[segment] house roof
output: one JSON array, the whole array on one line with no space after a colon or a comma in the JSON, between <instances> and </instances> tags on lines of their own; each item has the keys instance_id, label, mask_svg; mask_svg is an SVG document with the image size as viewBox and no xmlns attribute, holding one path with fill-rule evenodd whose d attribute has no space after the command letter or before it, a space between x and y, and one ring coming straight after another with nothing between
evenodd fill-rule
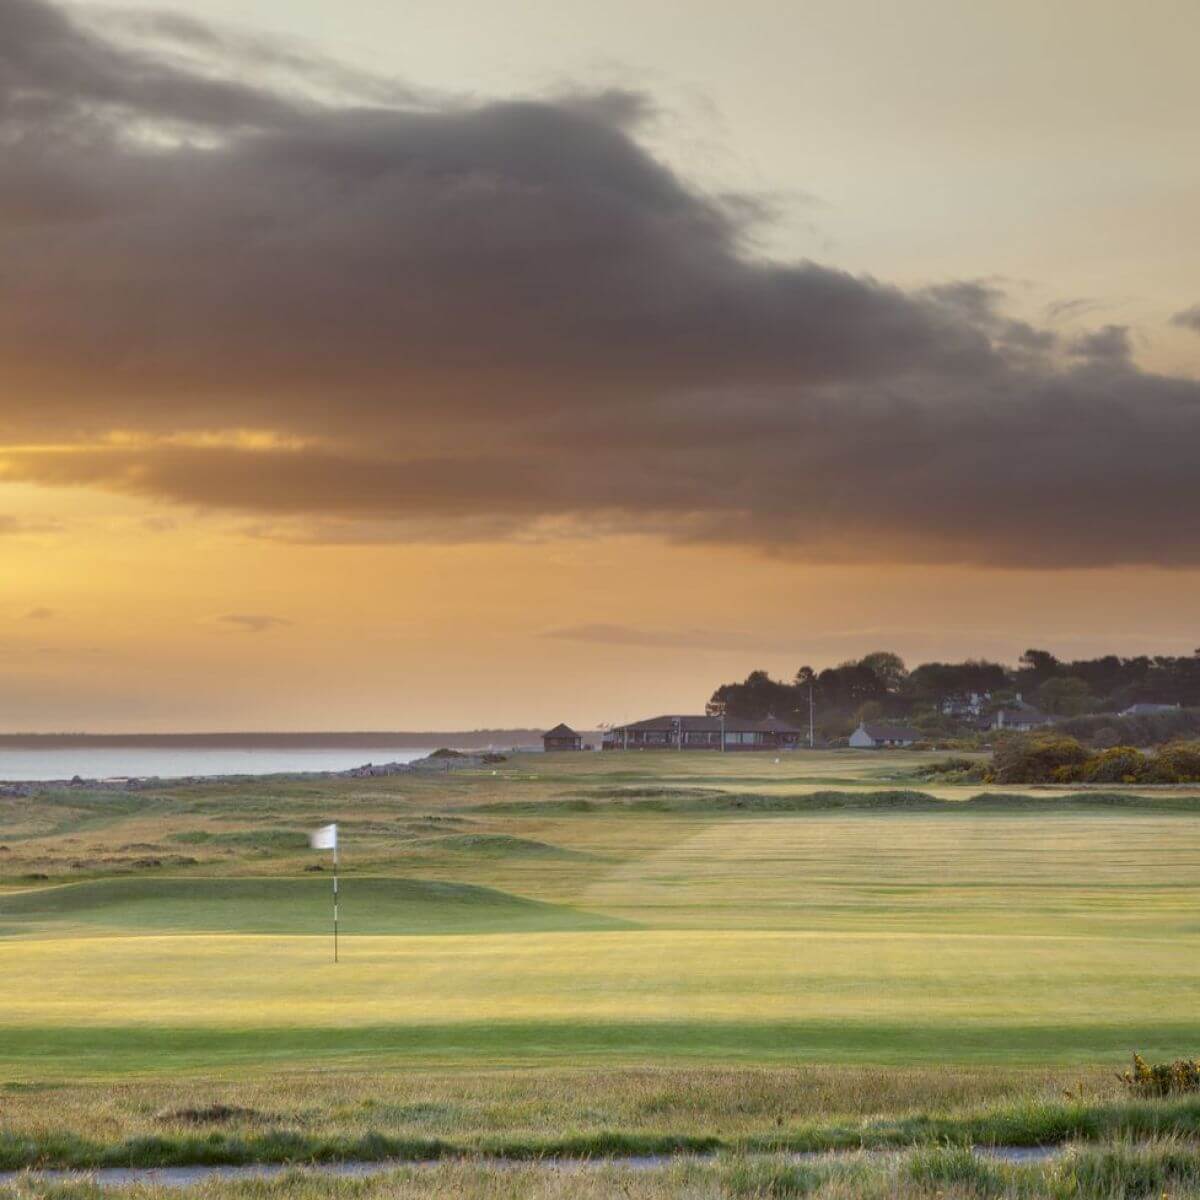
<instances>
[{"instance_id":1,"label":"house roof","mask_svg":"<svg viewBox=\"0 0 1200 1200\"><path fill-rule=\"evenodd\" d=\"M680 715L664 715L615 727L614 732L672 732L678 727L684 732L719 732L722 728L722 718L718 716ZM797 727L773 717L762 720L751 720L725 716L724 721L725 732L767 732L800 734L801 730Z\"/></svg>"},{"instance_id":2,"label":"house roof","mask_svg":"<svg viewBox=\"0 0 1200 1200\"><path fill-rule=\"evenodd\" d=\"M543 738L560 737L579 737L579 734L564 723L561 723L543 734Z\"/></svg>"},{"instance_id":3,"label":"house roof","mask_svg":"<svg viewBox=\"0 0 1200 1200\"><path fill-rule=\"evenodd\" d=\"M1056 718L1046 714L1031 706L1023 706L1015 708L1006 708L998 710L994 717L996 721L1003 714L1004 724L1022 724L1037 725L1052 724L1056 722Z\"/></svg>"},{"instance_id":4,"label":"house roof","mask_svg":"<svg viewBox=\"0 0 1200 1200\"><path fill-rule=\"evenodd\" d=\"M916 741L925 737L920 731L908 726L879 723L868 723L864 722L861 726L867 734L875 740L890 741Z\"/></svg>"},{"instance_id":5,"label":"house roof","mask_svg":"<svg viewBox=\"0 0 1200 1200\"><path fill-rule=\"evenodd\" d=\"M1121 711L1119 715L1126 716L1148 715L1166 711L1173 711L1182 707L1177 703L1173 704L1154 702L1138 702Z\"/></svg>"}]
</instances>

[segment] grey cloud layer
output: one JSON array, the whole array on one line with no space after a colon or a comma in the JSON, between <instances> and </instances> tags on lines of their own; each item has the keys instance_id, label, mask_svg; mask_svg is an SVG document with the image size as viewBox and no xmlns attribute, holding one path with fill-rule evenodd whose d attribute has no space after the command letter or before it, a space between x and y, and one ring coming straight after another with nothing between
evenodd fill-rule
<instances>
[{"instance_id":1,"label":"grey cloud layer","mask_svg":"<svg viewBox=\"0 0 1200 1200\"><path fill-rule=\"evenodd\" d=\"M312 91L272 89L236 77L250 43L153 13L124 26L154 36L154 47L109 43L38 0L0 0L0 430L5 442L78 439L80 450L0 455L0 475L52 484L82 484L255 513L413 526L450 522L503 534L549 519L701 542L742 542L806 557L1056 565L1200 562L1200 488L1189 451L1200 433L1200 384L1139 371L1125 330L1111 325L1061 346L1052 332L1005 318L996 289L972 281L911 293L815 264L766 264L745 253L747 209L700 194L638 145L645 101L622 93L528 102L404 108L406 93L288 50L275 57L292 75L311 75ZM236 428L271 430L293 441L258 449L180 441L182 433ZM225 53L232 66L224 79L161 47L173 37L189 52ZM141 431L143 441L94 446L110 430ZM348 99L314 99L334 78Z\"/></svg>"}]
</instances>

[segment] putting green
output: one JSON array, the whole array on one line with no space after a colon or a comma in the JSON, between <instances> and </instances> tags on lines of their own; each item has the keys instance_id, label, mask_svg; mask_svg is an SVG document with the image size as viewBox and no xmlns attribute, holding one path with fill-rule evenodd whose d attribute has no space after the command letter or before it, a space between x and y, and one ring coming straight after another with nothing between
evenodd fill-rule
<instances>
[{"instance_id":1,"label":"putting green","mask_svg":"<svg viewBox=\"0 0 1200 1200\"><path fill-rule=\"evenodd\" d=\"M175 930L202 933L267 933L328 935L331 927L332 877L280 878L212 878L196 877L111 879L28 891L0 897L0 925L9 933L27 931L50 933L76 929L137 933ZM356 933L400 933L419 934L624 928L627 922L521 897L491 888L452 882L360 877L341 892L343 918Z\"/></svg>"}]
</instances>

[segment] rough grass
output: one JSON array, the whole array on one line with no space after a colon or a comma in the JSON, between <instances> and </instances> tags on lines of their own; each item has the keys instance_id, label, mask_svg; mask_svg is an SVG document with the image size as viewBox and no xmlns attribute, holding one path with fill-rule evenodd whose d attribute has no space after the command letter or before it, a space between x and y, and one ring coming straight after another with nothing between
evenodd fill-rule
<instances>
[{"instance_id":1,"label":"rough grass","mask_svg":"<svg viewBox=\"0 0 1200 1200\"><path fill-rule=\"evenodd\" d=\"M216 832L205 830L185 830L170 835L169 840L178 844L234 848L254 852L293 852L304 849L308 844L308 837L304 830L288 829L263 829Z\"/></svg>"},{"instance_id":2,"label":"rough grass","mask_svg":"<svg viewBox=\"0 0 1200 1200\"><path fill-rule=\"evenodd\" d=\"M50 1125L94 1141L194 1133L194 1125L175 1114L229 1113L219 1129L259 1133L266 1113L274 1126L321 1136L359 1137L375 1131L416 1138L475 1139L499 1135L536 1141L570 1132L582 1135L610 1131L657 1135L672 1129L739 1138L810 1126L863 1126L881 1119L985 1111L1060 1100L1064 1076L1037 1072L988 1069L810 1067L760 1068L701 1067L589 1070L391 1071L362 1067L335 1071L231 1071L222 1076L167 1076L108 1083L7 1084L3 1090L4 1127L13 1135L36 1136ZM1089 1103L1108 1104L1122 1099L1109 1073L1090 1071L1066 1076L1076 1089L1083 1083Z\"/></svg>"},{"instance_id":3,"label":"rough grass","mask_svg":"<svg viewBox=\"0 0 1200 1200\"><path fill-rule=\"evenodd\" d=\"M588 857L583 853L531 839L512 836L508 834L482 833L464 833L445 836L417 843L413 848L418 851L496 858L565 858L570 859Z\"/></svg>"},{"instance_id":4,"label":"rough grass","mask_svg":"<svg viewBox=\"0 0 1200 1200\"><path fill-rule=\"evenodd\" d=\"M47 1167L61 1168L156 1167L216 1164L422 1161L471 1155L514 1161L554 1158L580 1159L717 1153L758 1154L785 1152L808 1155L834 1152L956 1147L961 1155L931 1159L943 1164L970 1159L975 1169L984 1167L971 1152L973 1147L1052 1146L1069 1142L1142 1141L1153 1139L1196 1139L1200 1132L1200 1101L1170 1104L1046 1104L944 1116L850 1124L818 1124L745 1135L695 1131L601 1129L543 1134L486 1134L446 1138L373 1129L357 1134L318 1133L294 1128L250 1129L258 1120L242 1116L243 1131L182 1132L139 1136L106 1143L59 1131L23 1136L0 1131L0 1168Z\"/></svg>"},{"instance_id":5,"label":"rough grass","mask_svg":"<svg viewBox=\"0 0 1200 1200\"><path fill-rule=\"evenodd\" d=\"M746 1155L876 1151L1195 1139L1200 1133L1200 1099L1130 1102L1104 1091L1112 1082L1091 1074L1084 1082L1091 1099L1066 1100L1053 1080L1029 1074L938 1070L888 1072L811 1068L803 1070L629 1071L600 1076L588 1073L392 1074L307 1074L238 1082L215 1080L144 1082L115 1088L75 1085L6 1102L5 1132L0 1137L0 1166L98 1167L398 1160L419 1161L475 1154L510 1160L717 1152Z\"/></svg>"},{"instance_id":6,"label":"rough grass","mask_svg":"<svg viewBox=\"0 0 1200 1200\"><path fill-rule=\"evenodd\" d=\"M719 812L760 813L809 813L840 810L863 811L885 810L919 812L969 813L975 810L1039 813L1113 808L1149 811L1177 812L1193 815L1200 813L1200 801L1193 795L1119 793L1108 791L1078 791L1065 794L990 792L950 797L913 789L837 790L827 789L809 790L793 794L749 792L715 788L702 789L682 788L599 788L577 797L493 802L477 806L474 810L486 814L527 814L567 812L692 813Z\"/></svg>"},{"instance_id":7,"label":"rough grass","mask_svg":"<svg viewBox=\"0 0 1200 1200\"><path fill-rule=\"evenodd\" d=\"M453 1196L468 1200L564 1200L607 1200L618 1195L633 1200L784 1200L799 1197L833 1200L1137 1200L1153 1197L1193 1200L1200 1195L1200 1157L1192 1146L1168 1141L1137 1145L1121 1143L1074 1151L1051 1163L1032 1166L987 1161L957 1148L923 1150L900 1156L860 1156L802 1161L784 1158L745 1158L687 1159L645 1168L605 1161L570 1166L559 1163L499 1164L474 1161L450 1161L397 1169L364 1178L335 1178L294 1168L267 1180L204 1182L187 1193L210 1200L276 1200L403 1200L410 1197ZM179 1193L152 1184L119 1194L85 1179L62 1183L35 1179L16 1183L17 1194L64 1200L95 1200L102 1195L126 1194L147 1200Z\"/></svg>"}]
</instances>

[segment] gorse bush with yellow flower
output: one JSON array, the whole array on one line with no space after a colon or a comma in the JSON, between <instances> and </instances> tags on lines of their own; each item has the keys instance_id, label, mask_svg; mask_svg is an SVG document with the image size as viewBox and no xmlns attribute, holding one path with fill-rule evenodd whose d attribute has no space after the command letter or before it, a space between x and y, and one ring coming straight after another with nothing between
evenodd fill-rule
<instances>
[{"instance_id":1,"label":"gorse bush with yellow flower","mask_svg":"<svg viewBox=\"0 0 1200 1200\"><path fill-rule=\"evenodd\" d=\"M1133 746L1116 746L1091 752L1074 738L1058 733L1041 733L1029 735L1011 735L998 742L987 778L987 782L1022 783L1184 784L1200 782L1200 742L1172 742L1149 754Z\"/></svg>"}]
</instances>

